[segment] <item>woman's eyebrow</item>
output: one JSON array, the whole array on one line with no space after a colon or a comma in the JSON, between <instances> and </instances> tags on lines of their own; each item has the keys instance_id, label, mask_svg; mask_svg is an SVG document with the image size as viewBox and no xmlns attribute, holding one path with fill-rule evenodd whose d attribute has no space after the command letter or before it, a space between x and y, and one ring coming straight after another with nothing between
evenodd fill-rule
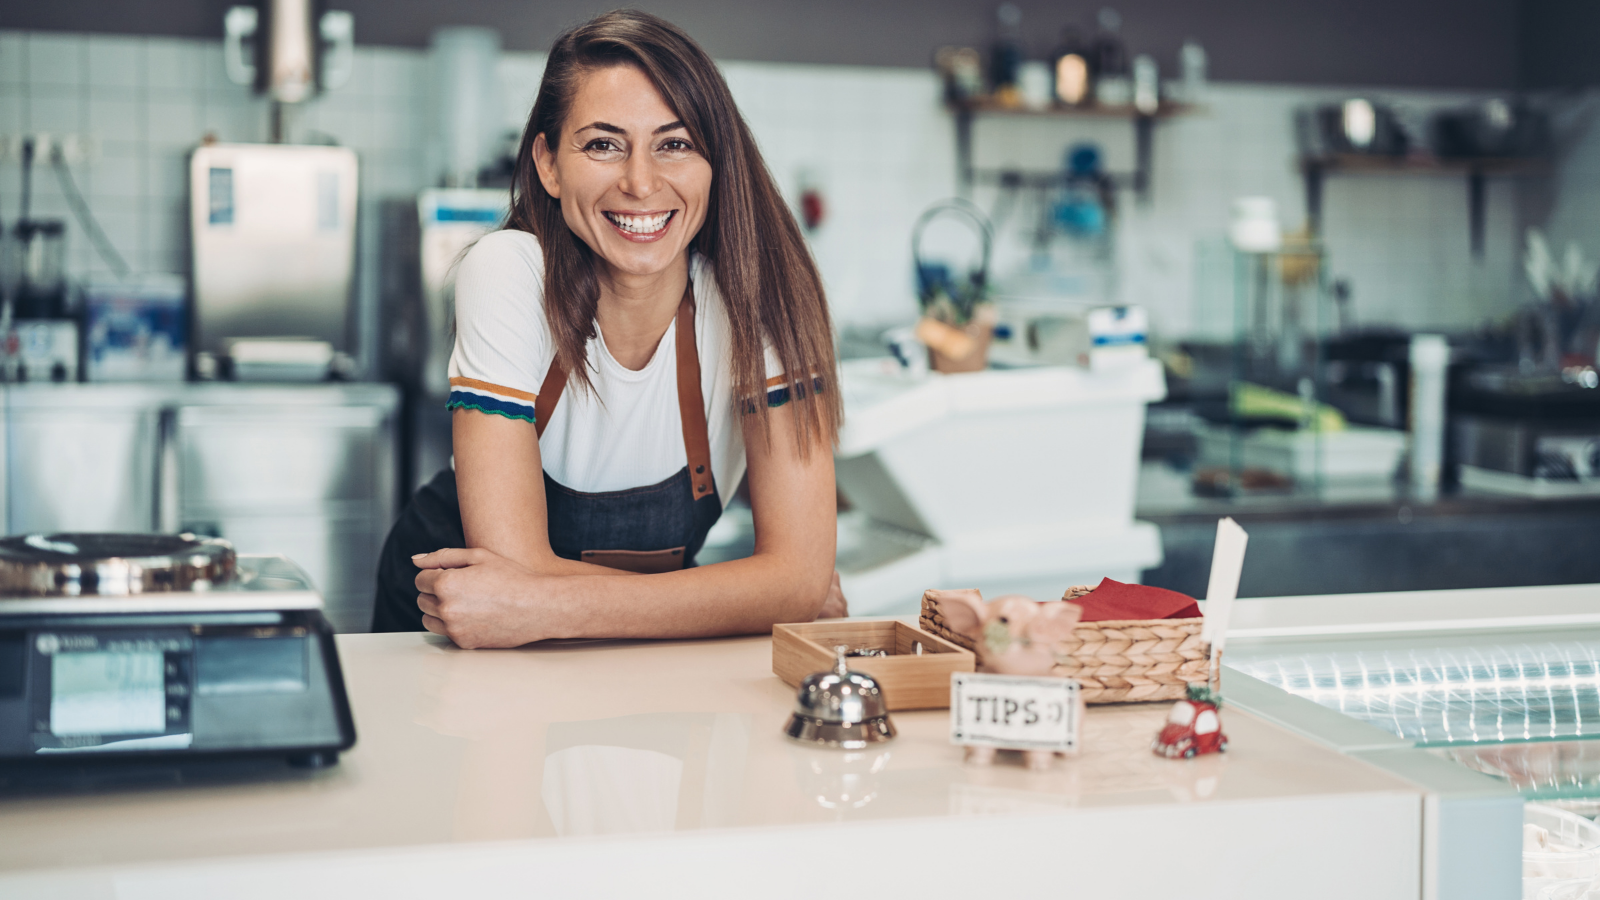
<instances>
[{"instance_id":1,"label":"woman's eyebrow","mask_svg":"<svg viewBox=\"0 0 1600 900\"><path fill-rule=\"evenodd\" d=\"M619 135L627 135L626 129L601 121L597 121L577 129L577 132L593 129ZM655 129L653 135L659 135L671 131L681 129L686 129L685 123L681 120L675 120Z\"/></svg>"}]
</instances>

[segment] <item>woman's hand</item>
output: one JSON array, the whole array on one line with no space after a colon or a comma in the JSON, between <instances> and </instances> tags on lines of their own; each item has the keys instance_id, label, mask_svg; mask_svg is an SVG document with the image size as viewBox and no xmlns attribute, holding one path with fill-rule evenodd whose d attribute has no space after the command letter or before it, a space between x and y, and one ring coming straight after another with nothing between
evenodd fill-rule
<instances>
[{"instance_id":1,"label":"woman's hand","mask_svg":"<svg viewBox=\"0 0 1600 900\"><path fill-rule=\"evenodd\" d=\"M835 618L843 618L849 616L847 601L842 592L840 574L835 570L832 576L830 588L817 617L818 619Z\"/></svg>"},{"instance_id":2,"label":"woman's hand","mask_svg":"<svg viewBox=\"0 0 1600 900\"><path fill-rule=\"evenodd\" d=\"M413 557L413 562L422 570L415 579L425 629L449 638L462 649L515 647L549 636L541 631L529 607L528 598L544 586L553 587L558 578L539 575L521 565L486 549L445 549Z\"/></svg>"}]
</instances>

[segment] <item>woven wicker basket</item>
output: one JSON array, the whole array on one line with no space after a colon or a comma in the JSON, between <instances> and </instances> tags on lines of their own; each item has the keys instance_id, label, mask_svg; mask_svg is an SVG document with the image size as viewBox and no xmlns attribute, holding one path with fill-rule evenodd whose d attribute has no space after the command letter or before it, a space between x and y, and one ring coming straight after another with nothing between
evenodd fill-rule
<instances>
[{"instance_id":1,"label":"woven wicker basket","mask_svg":"<svg viewBox=\"0 0 1600 900\"><path fill-rule=\"evenodd\" d=\"M1071 640L1062 643L1052 674L1079 680L1086 703L1141 702L1184 699L1188 682L1206 682L1209 672L1209 649L1201 640L1202 617L1183 619L1119 620L1079 623ZM947 628L936 598L924 594L920 622L920 628L975 652L974 641ZM1091 588L1079 586L1068 589L1063 599L1071 600L1089 593Z\"/></svg>"}]
</instances>

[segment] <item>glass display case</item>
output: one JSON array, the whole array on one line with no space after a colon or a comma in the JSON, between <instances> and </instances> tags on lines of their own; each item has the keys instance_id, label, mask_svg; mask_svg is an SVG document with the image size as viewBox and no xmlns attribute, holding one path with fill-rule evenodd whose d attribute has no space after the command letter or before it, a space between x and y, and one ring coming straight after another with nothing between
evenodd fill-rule
<instances>
[{"instance_id":1,"label":"glass display case","mask_svg":"<svg viewBox=\"0 0 1600 900\"><path fill-rule=\"evenodd\" d=\"M1227 366L1226 387L1216 401L1202 405L1194 488L1199 495L1237 499L1262 496L1300 496L1321 500L1337 495L1386 494L1406 446L1403 432L1353 424L1330 402L1323 348L1339 328L1325 247L1320 242L1290 235L1275 252L1244 252L1221 240L1203 242L1196 247L1196 337L1218 351L1225 347L1226 362L1215 354L1210 367Z\"/></svg>"},{"instance_id":2,"label":"glass display case","mask_svg":"<svg viewBox=\"0 0 1600 900\"><path fill-rule=\"evenodd\" d=\"M1600 585L1283 598L1239 602L1230 636L1222 691L1232 705L1265 717L1428 787L1424 828L1437 843L1437 862L1430 875L1440 896L1515 896L1512 879L1522 880L1524 804L1531 802L1591 816L1600 810Z\"/></svg>"}]
</instances>

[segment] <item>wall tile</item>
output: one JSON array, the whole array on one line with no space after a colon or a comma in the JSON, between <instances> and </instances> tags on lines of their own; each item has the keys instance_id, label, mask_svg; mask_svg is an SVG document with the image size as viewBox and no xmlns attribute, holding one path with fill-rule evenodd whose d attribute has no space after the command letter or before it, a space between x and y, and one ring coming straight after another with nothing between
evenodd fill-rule
<instances>
[{"instance_id":1,"label":"wall tile","mask_svg":"<svg viewBox=\"0 0 1600 900\"><path fill-rule=\"evenodd\" d=\"M201 71L201 67L206 58L204 51L205 42L178 38L148 38L145 49L149 89L156 94L167 93L188 95L203 91L205 86Z\"/></svg>"},{"instance_id":2,"label":"wall tile","mask_svg":"<svg viewBox=\"0 0 1600 900\"><path fill-rule=\"evenodd\" d=\"M113 145L113 149L106 152L94 163L92 175L92 193L95 200L119 198L144 198L148 193L145 168L145 156L142 146L132 152L122 150L122 145Z\"/></svg>"},{"instance_id":3,"label":"wall tile","mask_svg":"<svg viewBox=\"0 0 1600 900\"><path fill-rule=\"evenodd\" d=\"M102 144L107 141L142 141L144 136L144 103L137 99L103 99L97 89L92 89L86 119L86 127L89 134Z\"/></svg>"},{"instance_id":4,"label":"wall tile","mask_svg":"<svg viewBox=\"0 0 1600 900\"><path fill-rule=\"evenodd\" d=\"M61 135L86 133L86 112L82 89L35 84L30 86L30 96L26 108L26 120L23 125L31 132L41 132Z\"/></svg>"},{"instance_id":5,"label":"wall tile","mask_svg":"<svg viewBox=\"0 0 1600 900\"><path fill-rule=\"evenodd\" d=\"M136 273L142 271L143 245L142 241L143 217L139 211L116 208L92 207L95 217L111 246L127 265ZM78 239L86 245L88 264L92 271L108 274L112 271L110 264L99 256L89 244L87 238L79 235Z\"/></svg>"},{"instance_id":6,"label":"wall tile","mask_svg":"<svg viewBox=\"0 0 1600 900\"><path fill-rule=\"evenodd\" d=\"M146 85L145 52L145 38L139 37L89 35L87 54L87 82L92 89L98 89L102 96L108 95L107 90L137 92Z\"/></svg>"},{"instance_id":7,"label":"wall tile","mask_svg":"<svg viewBox=\"0 0 1600 900\"><path fill-rule=\"evenodd\" d=\"M372 58L374 64L375 96L408 99L414 102L426 102L422 92L427 88L425 70L427 59L425 51L394 48L383 48L374 51Z\"/></svg>"},{"instance_id":8,"label":"wall tile","mask_svg":"<svg viewBox=\"0 0 1600 900\"><path fill-rule=\"evenodd\" d=\"M199 143L204 131L200 119L200 111L194 102L168 99L153 99L146 105L145 136L150 145L162 147L193 146Z\"/></svg>"},{"instance_id":9,"label":"wall tile","mask_svg":"<svg viewBox=\"0 0 1600 900\"><path fill-rule=\"evenodd\" d=\"M25 85L27 81L27 36L24 32L0 30L0 87Z\"/></svg>"},{"instance_id":10,"label":"wall tile","mask_svg":"<svg viewBox=\"0 0 1600 900\"><path fill-rule=\"evenodd\" d=\"M23 93L14 85L0 85L0 135L13 136L20 134L24 126L24 111L25 99Z\"/></svg>"},{"instance_id":11,"label":"wall tile","mask_svg":"<svg viewBox=\"0 0 1600 900\"><path fill-rule=\"evenodd\" d=\"M44 34L35 32L28 35L28 67L26 75L30 84L75 87L83 85L86 80L86 60L87 38L75 35Z\"/></svg>"},{"instance_id":12,"label":"wall tile","mask_svg":"<svg viewBox=\"0 0 1600 900\"><path fill-rule=\"evenodd\" d=\"M150 197L159 199L180 200L188 195L189 148L152 148L145 158L145 183Z\"/></svg>"}]
</instances>

